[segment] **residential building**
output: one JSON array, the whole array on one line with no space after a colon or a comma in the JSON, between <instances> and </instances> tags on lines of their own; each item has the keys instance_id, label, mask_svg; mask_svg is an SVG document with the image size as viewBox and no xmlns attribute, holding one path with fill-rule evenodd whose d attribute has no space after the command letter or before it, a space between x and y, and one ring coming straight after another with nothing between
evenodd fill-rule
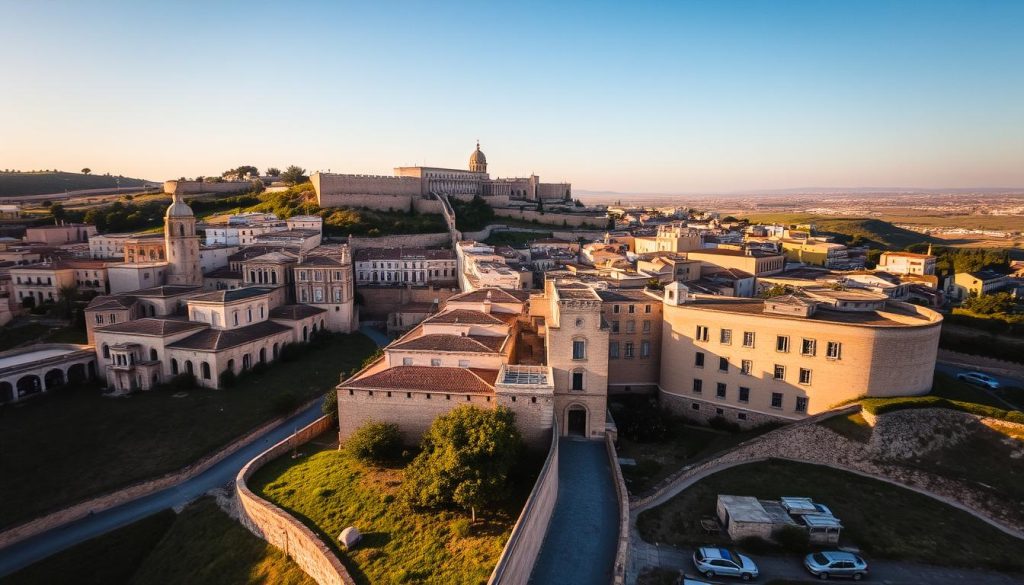
<instances>
[{"instance_id":1,"label":"residential building","mask_svg":"<svg viewBox=\"0 0 1024 585\"><path fill-rule=\"evenodd\" d=\"M458 281L456 254L452 250L417 248L363 248L355 252L355 267L356 281L357 285L382 284L402 285L407 284L436 284L449 285Z\"/></svg>"},{"instance_id":2,"label":"residential building","mask_svg":"<svg viewBox=\"0 0 1024 585\"><path fill-rule=\"evenodd\" d=\"M919 254L907 252L894 252L889 251L881 253L877 269L896 274L925 275L934 275L935 271L936 257L930 254Z\"/></svg>"}]
</instances>

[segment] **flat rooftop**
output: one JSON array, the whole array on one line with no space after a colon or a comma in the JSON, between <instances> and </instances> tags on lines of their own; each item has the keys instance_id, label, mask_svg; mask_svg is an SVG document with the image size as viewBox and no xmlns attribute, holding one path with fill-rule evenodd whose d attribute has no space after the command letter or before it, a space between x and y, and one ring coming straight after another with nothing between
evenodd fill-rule
<instances>
[{"instance_id":1,"label":"flat rooftop","mask_svg":"<svg viewBox=\"0 0 1024 585\"><path fill-rule=\"evenodd\" d=\"M685 308L755 316L764 316L776 319L784 319L827 322L851 325L885 327L908 327L938 324L941 320L937 313L932 316L927 312L918 312L911 306L900 303L887 302L884 310L866 311L840 311L830 309L826 306L819 305L812 316L804 317L766 312L764 300L758 299L699 298L677 306L681 308ZM676 306L665 306L667 310Z\"/></svg>"}]
</instances>

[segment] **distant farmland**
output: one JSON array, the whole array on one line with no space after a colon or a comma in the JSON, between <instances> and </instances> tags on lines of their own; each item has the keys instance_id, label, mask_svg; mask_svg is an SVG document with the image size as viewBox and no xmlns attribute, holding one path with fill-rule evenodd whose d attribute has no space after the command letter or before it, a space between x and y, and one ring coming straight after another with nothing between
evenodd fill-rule
<instances>
[{"instance_id":1,"label":"distant farmland","mask_svg":"<svg viewBox=\"0 0 1024 585\"><path fill-rule=\"evenodd\" d=\"M79 173L59 172L22 173L0 172L0 198L57 193L79 190L113 188L118 187L118 180L121 187L142 187L147 181L141 179L100 175L87 175Z\"/></svg>"}]
</instances>

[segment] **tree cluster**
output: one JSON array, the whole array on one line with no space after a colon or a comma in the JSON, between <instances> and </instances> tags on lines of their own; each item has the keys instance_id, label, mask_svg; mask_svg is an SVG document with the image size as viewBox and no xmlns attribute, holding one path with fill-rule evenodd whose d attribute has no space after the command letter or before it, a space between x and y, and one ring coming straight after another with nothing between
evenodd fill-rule
<instances>
[{"instance_id":1,"label":"tree cluster","mask_svg":"<svg viewBox=\"0 0 1024 585\"><path fill-rule=\"evenodd\" d=\"M464 202L456 200L451 201L452 206L455 213L457 226L458 230L471 231L481 230L493 221L495 217L494 209L479 195L475 195L470 202Z\"/></svg>"},{"instance_id":2,"label":"tree cluster","mask_svg":"<svg viewBox=\"0 0 1024 585\"><path fill-rule=\"evenodd\" d=\"M965 299L962 306L967 310L978 315L992 315L1007 314L1012 312L1016 305L1016 300L1010 293L1006 292L995 293L977 296L978 295L972 295Z\"/></svg>"}]
</instances>

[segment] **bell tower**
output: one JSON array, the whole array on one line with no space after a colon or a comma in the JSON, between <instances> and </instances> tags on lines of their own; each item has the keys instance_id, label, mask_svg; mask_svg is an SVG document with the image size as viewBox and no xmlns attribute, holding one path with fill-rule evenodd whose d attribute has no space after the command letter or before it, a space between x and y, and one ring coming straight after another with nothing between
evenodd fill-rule
<instances>
[{"instance_id":1,"label":"bell tower","mask_svg":"<svg viewBox=\"0 0 1024 585\"><path fill-rule=\"evenodd\" d=\"M200 241L196 231L196 219L191 209L183 200L180 193L176 190L171 204L167 209L165 216L164 236L168 267L166 275L166 284L175 285L202 285L202 277L199 258Z\"/></svg>"}]
</instances>

